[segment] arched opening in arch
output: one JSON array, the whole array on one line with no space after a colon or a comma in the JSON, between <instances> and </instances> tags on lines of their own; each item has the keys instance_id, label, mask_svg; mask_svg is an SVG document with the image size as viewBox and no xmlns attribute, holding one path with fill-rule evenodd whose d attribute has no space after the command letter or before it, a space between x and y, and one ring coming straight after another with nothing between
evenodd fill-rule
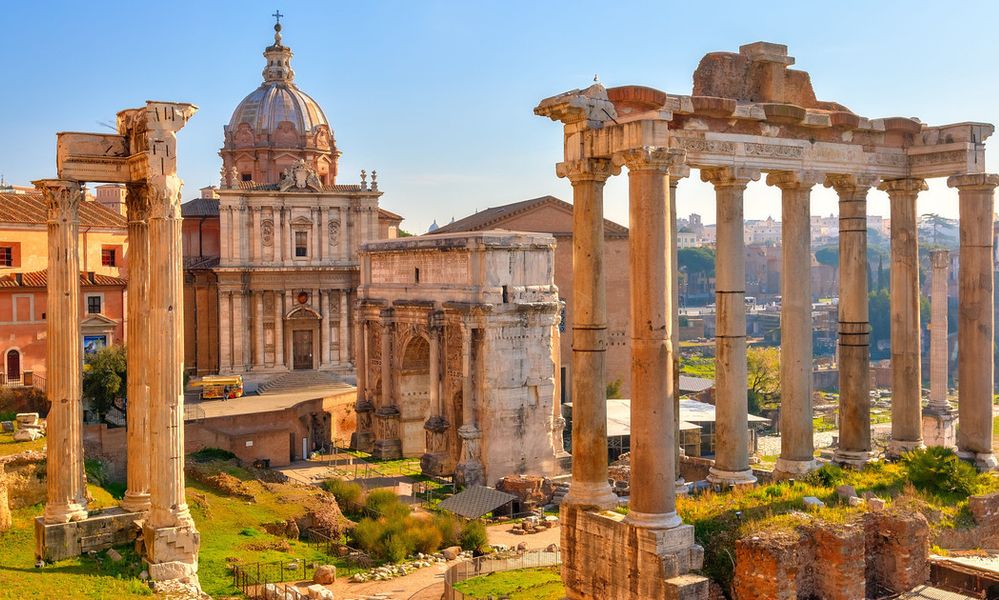
<instances>
[{"instance_id":1,"label":"arched opening in arch","mask_svg":"<svg viewBox=\"0 0 999 600\"><path fill-rule=\"evenodd\" d=\"M430 350L428 341L423 336L415 336L409 340L403 352L399 377L399 389L400 433L403 455L409 457L422 455L426 448L426 441L423 427L426 419L430 412L430 393L429 358Z\"/></svg>"}]
</instances>

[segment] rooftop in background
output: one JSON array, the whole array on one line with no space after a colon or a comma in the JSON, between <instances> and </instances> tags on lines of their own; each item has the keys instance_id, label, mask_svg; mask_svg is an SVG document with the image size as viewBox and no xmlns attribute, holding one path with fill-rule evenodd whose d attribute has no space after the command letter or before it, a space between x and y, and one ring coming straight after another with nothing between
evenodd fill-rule
<instances>
[{"instance_id":1,"label":"rooftop in background","mask_svg":"<svg viewBox=\"0 0 999 600\"><path fill-rule=\"evenodd\" d=\"M563 211L567 214L563 229L556 231L545 231L554 235L571 235L572 229L572 205L554 196L547 195L540 197L486 209L440 227L429 233L433 235L474 231L502 228L503 222L515 216L519 216L546 206L551 206ZM605 219L604 224L606 235L610 237L628 237L628 228L609 220Z\"/></svg>"},{"instance_id":2,"label":"rooftop in background","mask_svg":"<svg viewBox=\"0 0 999 600\"><path fill-rule=\"evenodd\" d=\"M46 225L48 217L48 211L41 194L33 191L20 193L16 192L0 192L0 223L9 224ZM94 201L87 201L80 204L79 213L81 227L100 227L118 229L127 229L127 221L125 217Z\"/></svg>"},{"instance_id":3,"label":"rooftop in background","mask_svg":"<svg viewBox=\"0 0 999 600\"><path fill-rule=\"evenodd\" d=\"M47 288L47 270L19 273L11 273L0 277L0 288ZM117 286L124 287L127 283L125 279L92 272L80 272L80 282L82 287L109 286Z\"/></svg>"},{"instance_id":4,"label":"rooftop in background","mask_svg":"<svg viewBox=\"0 0 999 600\"><path fill-rule=\"evenodd\" d=\"M517 499L514 495L483 486L473 485L441 502L437 507L469 519L476 519L499 508Z\"/></svg>"},{"instance_id":5,"label":"rooftop in background","mask_svg":"<svg viewBox=\"0 0 999 600\"><path fill-rule=\"evenodd\" d=\"M681 431L688 430L700 429L700 423L712 423L716 421L715 406L705 403L690 399L681 398L680 405L679 426ZM613 437L631 435L631 399L607 399L607 437ZM757 423L768 423L770 420L750 414L748 418L750 424Z\"/></svg>"}]
</instances>

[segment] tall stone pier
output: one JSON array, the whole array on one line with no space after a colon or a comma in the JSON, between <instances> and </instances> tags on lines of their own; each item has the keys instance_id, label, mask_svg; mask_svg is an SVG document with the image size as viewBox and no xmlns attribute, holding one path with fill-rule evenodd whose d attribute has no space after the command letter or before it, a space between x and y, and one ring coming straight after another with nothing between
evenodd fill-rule
<instances>
[{"instance_id":1,"label":"tall stone pier","mask_svg":"<svg viewBox=\"0 0 999 600\"><path fill-rule=\"evenodd\" d=\"M869 386L869 337L870 331L868 311L866 198L868 190L875 182L875 178L837 175L827 177L826 186L834 188L839 197L839 374L840 394L839 405L840 439L834 457L835 462L861 467L872 458Z\"/></svg>"},{"instance_id":2,"label":"tall stone pier","mask_svg":"<svg viewBox=\"0 0 999 600\"><path fill-rule=\"evenodd\" d=\"M922 424L924 443L928 446L941 446L951 448L955 446L955 424L956 416L947 399L949 383L948 305L948 285L950 261L950 251L940 249L931 252L931 318L929 327L930 331L930 384L929 401L922 414Z\"/></svg>"},{"instance_id":3,"label":"tall stone pier","mask_svg":"<svg viewBox=\"0 0 999 600\"><path fill-rule=\"evenodd\" d=\"M958 454L983 469L994 469L998 465L992 447L993 428L994 340L993 222L995 189L999 183L999 175L981 173L949 177L947 186L959 189L960 249L958 347L959 423L957 437Z\"/></svg>"}]
</instances>

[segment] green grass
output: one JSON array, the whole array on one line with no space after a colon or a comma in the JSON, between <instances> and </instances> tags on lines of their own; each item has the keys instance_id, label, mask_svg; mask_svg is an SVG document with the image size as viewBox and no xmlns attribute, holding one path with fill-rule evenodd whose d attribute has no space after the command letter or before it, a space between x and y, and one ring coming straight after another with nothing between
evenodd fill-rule
<instances>
[{"instance_id":1,"label":"green grass","mask_svg":"<svg viewBox=\"0 0 999 600\"><path fill-rule=\"evenodd\" d=\"M46 444L46 438L41 438L33 441L19 442L13 440L13 433L0 433L0 456L12 455L29 450L42 451Z\"/></svg>"},{"instance_id":2,"label":"green grass","mask_svg":"<svg viewBox=\"0 0 999 600\"><path fill-rule=\"evenodd\" d=\"M833 431L837 429L836 425L830 420L823 416L813 418L813 428L815 432L820 432Z\"/></svg>"},{"instance_id":3,"label":"green grass","mask_svg":"<svg viewBox=\"0 0 999 600\"><path fill-rule=\"evenodd\" d=\"M681 358L681 372L686 375L694 377L713 379L715 378L715 359L710 357L692 356L689 357L685 356Z\"/></svg>"},{"instance_id":4,"label":"green grass","mask_svg":"<svg viewBox=\"0 0 999 600\"><path fill-rule=\"evenodd\" d=\"M106 600L152 596L148 586L136 577L140 569L138 559L130 548L119 548L125 560L117 563L108 560L103 552L92 558L86 556L58 562L39 569L34 567L34 538L33 527L34 517L42 512L42 504L13 511L13 527L0 536L0 598L58 598L62 600L89 599ZM103 489L93 486L87 486L95 501L90 505L92 509L116 505L117 501Z\"/></svg>"},{"instance_id":5,"label":"green grass","mask_svg":"<svg viewBox=\"0 0 999 600\"><path fill-rule=\"evenodd\" d=\"M532 568L492 573L468 579L453 586L468 598L483 599L491 597L508 597L512 600L560 600L565 597L565 590L560 577L559 567Z\"/></svg>"}]
</instances>

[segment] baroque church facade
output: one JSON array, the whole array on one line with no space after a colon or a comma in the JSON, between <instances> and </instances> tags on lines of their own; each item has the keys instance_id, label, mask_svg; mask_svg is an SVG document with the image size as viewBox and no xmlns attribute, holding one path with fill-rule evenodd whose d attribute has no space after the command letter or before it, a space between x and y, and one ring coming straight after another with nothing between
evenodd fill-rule
<instances>
[{"instance_id":1,"label":"baroque church facade","mask_svg":"<svg viewBox=\"0 0 999 600\"><path fill-rule=\"evenodd\" d=\"M276 374L312 369L350 377L355 366L353 311L359 278L358 251L362 243L395 236L402 217L379 208L380 196L376 172L361 172L360 183L345 184L337 182L339 151L330 124L318 103L295 85L291 49L281 43L281 26L276 24L274 44L266 48L262 83L237 106L224 130L220 187L185 205L185 254L190 297L186 303L189 333L195 337L187 347L187 363L194 374L241 374L258 384Z\"/></svg>"}]
</instances>

